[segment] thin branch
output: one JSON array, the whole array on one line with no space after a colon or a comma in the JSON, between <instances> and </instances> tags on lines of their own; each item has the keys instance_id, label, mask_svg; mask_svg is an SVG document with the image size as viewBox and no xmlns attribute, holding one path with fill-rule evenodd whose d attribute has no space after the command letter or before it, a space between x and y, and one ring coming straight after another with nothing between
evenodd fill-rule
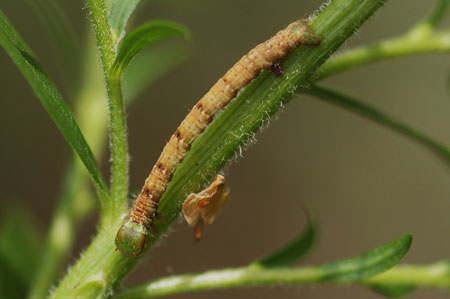
<instances>
[{"instance_id":1,"label":"thin branch","mask_svg":"<svg viewBox=\"0 0 450 299\"><path fill-rule=\"evenodd\" d=\"M440 53L450 53L450 31L432 32L427 33L422 31L420 35L415 30L401 36L385 40L372 45L359 47L355 49L349 50L330 59L322 66L318 72L317 81L351 69L373 63L386 60L419 54Z\"/></svg>"},{"instance_id":2,"label":"thin branch","mask_svg":"<svg viewBox=\"0 0 450 299\"><path fill-rule=\"evenodd\" d=\"M102 222L108 225L121 214L126 210L128 189L128 178L129 180L128 167L129 161L126 125L123 105L123 101L120 77L110 72L112 66L116 56L116 45L114 44L107 11L105 1L101 0L89 0L90 7L92 14L92 19L97 39L98 48L102 63L109 103L110 125L111 158L112 162L111 179L111 191L112 203L103 203L103 213Z\"/></svg>"},{"instance_id":3,"label":"thin branch","mask_svg":"<svg viewBox=\"0 0 450 299\"><path fill-rule=\"evenodd\" d=\"M330 278L324 279L324 274L316 267L281 268L267 269L254 269L247 267L208 271L200 274L180 275L163 278L126 289L118 293L114 299L125 299L155 297L198 291L244 287L279 285L312 285L317 284L360 285L372 287L377 286L398 286L450 288L450 265L447 261L426 265L401 265L393 268L383 273L362 281L348 281Z\"/></svg>"},{"instance_id":4,"label":"thin branch","mask_svg":"<svg viewBox=\"0 0 450 299\"><path fill-rule=\"evenodd\" d=\"M179 211L179 205L187 193L194 192L211 177L217 173L223 166L251 137L281 106L292 98L294 90L311 82L313 75L320 65L366 20L380 7L384 4L385 0L334 0L312 20L312 29L324 39L319 47L300 47L284 61L285 75L279 78L265 71L245 89L221 114L197 140L175 175L172 182L161 201L160 211L166 221L165 225L158 222L158 235L151 240L153 244L175 219ZM101 294L107 293L122 280L127 273L134 267L138 260L125 258L115 250L114 241L115 234L120 224L120 218L109 226L101 229L88 248L54 292L51 298L62 298L69 293L75 295L85 291L91 286L98 289L102 285Z\"/></svg>"}]
</instances>

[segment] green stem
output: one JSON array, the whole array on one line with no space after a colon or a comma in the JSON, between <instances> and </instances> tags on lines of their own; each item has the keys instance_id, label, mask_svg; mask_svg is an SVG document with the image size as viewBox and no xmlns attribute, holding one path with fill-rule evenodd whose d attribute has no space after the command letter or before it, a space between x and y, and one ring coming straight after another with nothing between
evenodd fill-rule
<instances>
[{"instance_id":1,"label":"green stem","mask_svg":"<svg viewBox=\"0 0 450 299\"><path fill-rule=\"evenodd\" d=\"M292 284L302 284L318 282L323 276L323 272L313 267L292 269L286 268L260 269L254 269L250 267L237 268L209 271L199 274L173 276L156 280L151 282L133 287L123 291L113 298L135 298L156 297L203 290L221 289L239 287L263 285Z\"/></svg>"},{"instance_id":2,"label":"green stem","mask_svg":"<svg viewBox=\"0 0 450 299\"><path fill-rule=\"evenodd\" d=\"M97 44L99 48L99 52L101 60L103 65L103 69L106 76L108 70L110 69L114 61L116 55L116 51L111 32L109 23L108 12L106 8L105 0L89 0L90 9L92 14L91 16L97 40Z\"/></svg>"},{"instance_id":3,"label":"green stem","mask_svg":"<svg viewBox=\"0 0 450 299\"><path fill-rule=\"evenodd\" d=\"M126 124L124 112L120 77L116 74L110 72L112 66L116 55L116 50L111 31L105 1L101 0L89 0L90 7L92 14L92 19L95 30L99 52L101 58L109 102L111 157L112 162L111 179L111 203L103 203L103 208L102 223L105 225L110 225L114 219L125 212L127 205L128 183L128 166L129 162L128 155L128 147L126 129Z\"/></svg>"},{"instance_id":4,"label":"green stem","mask_svg":"<svg viewBox=\"0 0 450 299\"><path fill-rule=\"evenodd\" d=\"M242 287L249 287L263 285L294 285L321 284L325 283L347 285L353 284L370 286L381 285L403 285L410 286L450 288L450 277L449 273L450 269L448 262L441 262L430 265L408 265L398 266L378 275L363 281L345 281L331 278L325 278L324 272L317 267L282 268L264 269L258 269L247 267L209 271L199 274L173 276L156 280L154 281L129 288L117 294L114 299L157 297L196 291L231 288Z\"/></svg>"},{"instance_id":5,"label":"green stem","mask_svg":"<svg viewBox=\"0 0 450 299\"><path fill-rule=\"evenodd\" d=\"M73 157L65 176L66 183L60 198L50 227L42 257L29 294L29 298L45 298L51 286L55 281L72 248L79 225L93 212L95 202L90 188L91 182L84 166L77 162L77 157ZM94 43L89 39L87 52L83 55L85 59L83 71L83 88L75 100L76 105L75 114L95 157L101 162L104 153L107 130L107 109L105 100L107 96L103 87L103 80ZM148 87L164 74L186 60L186 55L178 55L180 51L172 46L158 49L139 57L149 60L139 66L134 65L131 67L145 67L145 79ZM130 89L134 93L127 96L128 104L135 100L138 91L143 88L144 82L139 82L138 87ZM128 78L128 82L136 82L135 78ZM152 65L152 69L148 69L148 65ZM62 222L65 226L59 226ZM174 56L178 57L169 59Z\"/></svg>"},{"instance_id":6,"label":"green stem","mask_svg":"<svg viewBox=\"0 0 450 299\"><path fill-rule=\"evenodd\" d=\"M128 169L129 162L128 151L127 132L122 93L120 76L108 74L106 80L109 101L110 121L110 131L111 153L112 164L111 177L111 184L112 210L109 212L109 220L117 219L120 215L126 212L128 196L128 180L129 176ZM105 216L108 215L105 210Z\"/></svg>"},{"instance_id":7,"label":"green stem","mask_svg":"<svg viewBox=\"0 0 450 299\"><path fill-rule=\"evenodd\" d=\"M403 265L395 267L390 270L376 276L370 278L362 283L370 286L377 285L389 286L387 285L397 286L432 287L445 288L450 288L450 265L448 261L443 261L427 265Z\"/></svg>"},{"instance_id":8,"label":"green stem","mask_svg":"<svg viewBox=\"0 0 450 299\"><path fill-rule=\"evenodd\" d=\"M180 210L180 204L188 193L195 192L223 167L227 162L266 122L270 116L291 99L295 91L308 84L321 64L366 20L380 7L384 4L385 0L333 0L312 22L312 29L323 37L320 47L311 47L301 46L284 61L285 76L277 77L268 71L264 72L248 86L220 115L196 141L174 177L161 201L161 205L159 210L166 222L157 224L159 233L149 241L153 244L176 218ZM121 221L117 217L109 227L102 226L94 240L79 260L71 269L52 295L52 298L63 298L81 296L90 292L100 297L118 285L139 260L125 258L119 252L115 251L114 238Z\"/></svg>"},{"instance_id":9,"label":"green stem","mask_svg":"<svg viewBox=\"0 0 450 299\"><path fill-rule=\"evenodd\" d=\"M439 32L429 31L428 25L422 25L415 28L407 34L397 37L385 40L370 46L363 46L355 49L349 50L330 59L320 68L316 80L320 80L345 71L361 66L380 61L417 54L437 52L438 53L450 53L450 30Z\"/></svg>"},{"instance_id":10,"label":"green stem","mask_svg":"<svg viewBox=\"0 0 450 299\"><path fill-rule=\"evenodd\" d=\"M378 8L386 1L346 1L334 0L313 20L311 25L314 31L323 38L320 47L301 47L297 49L282 62L285 73L281 78L275 76L269 71L264 72L250 84L244 90L217 118L196 141L175 174L173 179L163 196L158 211L164 218L164 223L156 221L159 232L163 233L177 217L180 211L180 205L189 193L196 193L240 150L269 119L274 113L290 100L296 90L303 90L313 79L313 74L322 63ZM152 243L158 238L153 238Z\"/></svg>"}]
</instances>

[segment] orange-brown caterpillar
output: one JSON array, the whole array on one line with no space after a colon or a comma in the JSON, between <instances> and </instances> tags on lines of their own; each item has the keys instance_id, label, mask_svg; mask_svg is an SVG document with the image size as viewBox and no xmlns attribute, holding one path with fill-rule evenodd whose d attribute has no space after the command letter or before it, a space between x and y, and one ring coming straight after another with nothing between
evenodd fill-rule
<instances>
[{"instance_id":1,"label":"orange-brown caterpillar","mask_svg":"<svg viewBox=\"0 0 450 299\"><path fill-rule=\"evenodd\" d=\"M285 57L289 51L295 48L300 44L309 45L318 45L321 39L311 31L307 20L296 20L267 41L258 45L236 63L199 101L189 113L167 143L157 162L153 168L142 189L131 212L125 219L116 236L116 247L126 256L139 256L144 248L150 227L156 214L159 201L178 166L180 165L195 139L203 132L218 112L222 109L236 96L237 92L255 78L262 70L267 69ZM282 69L278 63L273 71L278 75L282 75Z\"/></svg>"}]
</instances>

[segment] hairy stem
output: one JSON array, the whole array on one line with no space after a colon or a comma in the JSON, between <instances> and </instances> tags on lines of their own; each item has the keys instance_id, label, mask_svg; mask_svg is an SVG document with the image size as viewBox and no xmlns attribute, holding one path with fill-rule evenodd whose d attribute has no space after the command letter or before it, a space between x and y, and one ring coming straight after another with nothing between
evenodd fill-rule
<instances>
[{"instance_id":1,"label":"hairy stem","mask_svg":"<svg viewBox=\"0 0 450 299\"><path fill-rule=\"evenodd\" d=\"M279 78L268 72L264 72L247 87L221 114L198 139L176 173L161 201L160 211L167 223L157 223L159 234L150 240L153 244L176 218L180 209L180 204L187 194L196 191L221 169L224 165L253 135L282 105L291 99L295 91L309 84L315 72L326 59L386 1L383 0L333 0L312 22L312 29L323 38L320 47L300 47L284 61L285 76ZM134 259L127 259L115 250L114 241L115 234L121 221L118 217L108 227L102 226L90 246L52 294L52 298L63 298L79 296L91 291L100 296L107 293L119 283L138 261Z\"/></svg>"},{"instance_id":2,"label":"hairy stem","mask_svg":"<svg viewBox=\"0 0 450 299\"><path fill-rule=\"evenodd\" d=\"M97 40L98 48L101 59L109 103L110 129L111 157L112 162L111 179L111 202L107 203L103 203L103 211L102 224L108 225L126 210L128 187L128 178L129 180L128 167L129 162L128 155L128 148L125 117L124 112L120 77L116 74L110 72L112 66L116 55L116 48L112 36L106 6L104 0L89 0L92 16L93 23Z\"/></svg>"},{"instance_id":3,"label":"hairy stem","mask_svg":"<svg viewBox=\"0 0 450 299\"><path fill-rule=\"evenodd\" d=\"M343 280L330 278L324 279L325 275L319 268L315 267L282 268L264 269L256 269L248 267L209 271L199 274L183 275L167 277L126 289L113 298L121 299L156 297L196 291L219 289L265 285L305 285L329 283L330 284L375 286L380 285L432 287L450 288L450 266L448 262L441 262L430 265L404 265L393 268L383 273L362 281L351 282Z\"/></svg>"},{"instance_id":4,"label":"hairy stem","mask_svg":"<svg viewBox=\"0 0 450 299\"><path fill-rule=\"evenodd\" d=\"M162 233L175 220L179 213L180 205L189 193L197 192L238 152L269 119L275 112L292 98L294 92L308 87L313 78L313 74L322 63L378 8L386 1L333 1L313 20L311 25L314 31L322 37L321 45L317 48L304 46L297 49L287 57L283 64L285 74L280 78L275 76L269 71L264 72L250 84L244 90L205 131L194 144L181 165L175 174L162 199L158 212L163 215L166 223L157 223L158 228Z\"/></svg>"},{"instance_id":5,"label":"hairy stem","mask_svg":"<svg viewBox=\"0 0 450 299\"><path fill-rule=\"evenodd\" d=\"M110 214L110 220L116 219L127 210L128 181L129 177L128 168L129 161L128 152L127 131L125 118L120 76L108 74L106 78L106 82L109 101L110 121L110 131L111 153L112 164L111 177L111 184L112 210Z\"/></svg>"},{"instance_id":6,"label":"hairy stem","mask_svg":"<svg viewBox=\"0 0 450 299\"><path fill-rule=\"evenodd\" d=\"M426 265L401 265L376 276L370 278L362 283L370 286L379 285L389 286L387 285L400 286L427 287L450 288L450 265L448 261L444 261Z\"/></svg>"},{"instance_id":7,"label":"hairy stem","mask_svg":"<svg viewBox=\"0 0 450 299\"><path fill-rule=\"evenodd\" d=\"M417 54L438 52L436 53L450 53L450 30L438 32L423 30L425 27L418 27L406 34L401 36L385 40L370 46L364 46L350 50L329 59L319 70L317 80L320 80L351 69L380 61Z\"/></svg>"}]
</instances>

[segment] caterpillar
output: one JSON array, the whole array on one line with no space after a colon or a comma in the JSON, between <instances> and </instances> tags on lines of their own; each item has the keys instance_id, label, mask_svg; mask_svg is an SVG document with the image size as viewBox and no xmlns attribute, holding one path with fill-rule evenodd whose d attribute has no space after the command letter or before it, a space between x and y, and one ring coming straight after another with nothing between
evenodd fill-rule
<instances>
[{"instance_id":1,"label":"caterpillar","mask_svg":"<svg viewBox=\"0 0 450 299\"><path fill-rule=\"evenodd\" d=\"M116 247L126 257L138 257L145 247L148 235L158 208L159 202L177 168L183 160L196 138L205 130L216 114L220 111L235 97L239 90L252 81L262 70L271 68L278 77L283 74L280 62L289 52L300 44L314 46L320 44L320 36L316 35L309 27L309 21L301 19L292 23L265 42L258 45L241 58L232 68L227 71L197 103L191 110L171 137L153 168L136 200L131 212L124 219L115 239Z\"/></svg>"}]
</instances>

